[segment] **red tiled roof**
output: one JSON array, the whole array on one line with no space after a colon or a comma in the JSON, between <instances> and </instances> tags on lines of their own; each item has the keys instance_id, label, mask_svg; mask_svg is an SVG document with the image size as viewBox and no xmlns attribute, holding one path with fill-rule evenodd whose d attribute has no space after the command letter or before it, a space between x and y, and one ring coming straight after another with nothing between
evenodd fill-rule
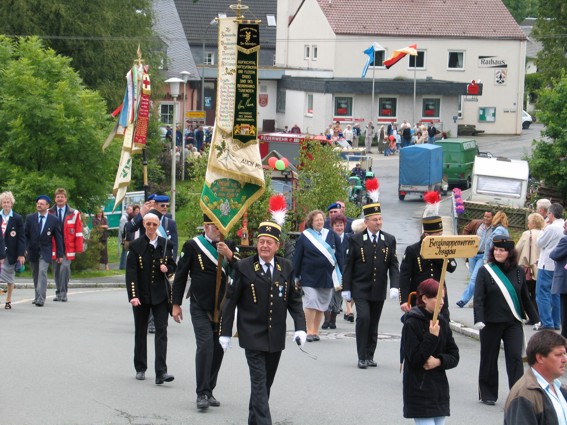
<instances>
[{"instance_id":1,"label":"red tiled roof","mask_svg":"<svg viewBox=\"0 0 567 425\"><path fill-rule=\"evenodd\" d=\"M522 40L526 38L523 32L501 0L316 0L329 22L335 34L353 35L409 36L435 38L464 38L517 39Z\"/></svg>"}]
</instances>

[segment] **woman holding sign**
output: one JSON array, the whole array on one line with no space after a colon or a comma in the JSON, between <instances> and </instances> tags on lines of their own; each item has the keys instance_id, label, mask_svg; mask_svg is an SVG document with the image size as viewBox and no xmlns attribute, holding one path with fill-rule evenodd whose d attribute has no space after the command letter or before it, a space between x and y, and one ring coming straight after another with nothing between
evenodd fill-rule
<instances>
[{"instance_id":1,"label":"woman holding sign","mask_svg":"<svg viewBox=\"0 0 567 425\"><path fill-rule=\"evenodd\" d=\"M444 425L445 417L450 415L449 394L449 386L445 370L456 367L459 361L459 350L453 338L448 321L443 315L439 315L438 320L433 322L433 315L435 308L439 282L433 279L427 279L419 284L417 288L417 306L413 307L406 315L402 332L404 359L403 382L403 414L405 418L414 418L417 425ZM441 297L441 306L445 303Z\"/></svg>"},{"instance_id":2,"label":"woman holding sign","mask_svg":"<svg viewBox=\"0 0 567 425\"><path fill-rule=\"evenodd\" d=\"M497 234L492 240L493 245L489 252L487 264L480 268L476 280L474 299L474 317L475 327L480 330L481 354L479 372L479 398L484 404L494 405L498 397L498 357L500 349L500 341L503 341L509 389L523 376L522 349L524 344L523 319L528 315L531 321L538 322L539 318L537 312L530 299L524 271L518 264L518 254L514 247L514 241L507 236Z\"/></svg>"}]
</instances>

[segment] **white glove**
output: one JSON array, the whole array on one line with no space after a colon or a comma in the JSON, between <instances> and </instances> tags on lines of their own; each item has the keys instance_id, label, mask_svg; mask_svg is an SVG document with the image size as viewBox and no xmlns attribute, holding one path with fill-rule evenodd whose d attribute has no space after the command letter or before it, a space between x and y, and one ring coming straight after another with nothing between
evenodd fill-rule
<instances>
[{"instance_id":1,"label":"white glove","mask_svg":"<svg viewBox=\"0 0 567 425\"><path fill-rule=\"evenodd\" d=\"M352 298L351 291L345 291L343 290L341 294L342 298L347 301L351 301Z\"/></svg>"},{"instance_id":2,"label":"white glove","mask_svg":"<svg viewBox=\"0 0 567 425\"><path fill-rule=\"evenodd\" d=\"M299 344L297 344L301 347L303 347L306 341L306 336L307 336L305 331L295 331L293 338L293 339L296 343L298 338L299 338Z\"/></svg>"},{"instance_id":3,"label":"white glove","mask_svg":"<svg viewBox=\"0 0 567 425\"><path fill-rule=\"evenodd\" d=\"M475 328L479 330L482 330L486 325L485 326L484 322L476 322L474 325Z\"/></svg>"},{"instance_id":4,"label":"white glove","mask_svg":"<svg viewBox=\"0 0 567 425\"><path fill-rule=\"evenodd\" d=\"M399 289L397 288L390 288L390 296L389 294L390 299L394 300L399 298Z\"/></svg>"},{"instance_id":5,"label":"white glove","mask_svg":"<svg viewBox=\"0 0 567 425\"><path fill-rule=\"evenodd\" d=\"M220 336L219 338L219 342L225 353L231 346L231 337L224 336Z\"/></svg>"}]
</instances>

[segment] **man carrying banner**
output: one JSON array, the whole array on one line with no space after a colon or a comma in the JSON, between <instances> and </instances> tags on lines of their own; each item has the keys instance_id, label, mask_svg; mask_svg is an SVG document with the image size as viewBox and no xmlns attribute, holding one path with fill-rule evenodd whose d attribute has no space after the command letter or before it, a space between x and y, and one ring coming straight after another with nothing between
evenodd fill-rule
<instances>
[{"instance_id":1,"label":"man carrying banner","mask_svg":"<svg viewBox=\"0 0 567 425\"><path fill-rule=\"evenodd\" d=\"M183 247L173 285L173 309L172 314L175 321L179 323L184 319L181 307L189 275L191 276L191 283L186 297L191 299L189 309L194 330L197 348L196 353L197 409L206 409L210 406L219 407L220 403L213 395L223 357L223 351L219 343L218 324L214 323L215 311L219 309L220 303L224 295L228 276L231 272L231 268L239 258L234 243L227 241L220 241L221 233L215 224L205 214L204 219L204 234L187 241ZM223 267L218 298L215 300L217 268L219 253L227 261Z\"/></svg>"}]
</instances>

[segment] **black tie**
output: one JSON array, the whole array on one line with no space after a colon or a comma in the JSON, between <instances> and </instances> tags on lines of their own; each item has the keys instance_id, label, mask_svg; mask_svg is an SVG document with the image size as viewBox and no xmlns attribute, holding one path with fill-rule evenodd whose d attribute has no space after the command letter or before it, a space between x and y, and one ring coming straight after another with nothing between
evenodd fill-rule
<instances>
[{"instance_id":1,"label":"black tie","mask_svg":"<svg viewBox=\"0 0 567 425\"><path fill-rule=\"evenodd\" d=\"M61 207L59 210L58 208L59 214L59 218L60 222L63 222L63 213Z\"/></svg>"},{"instance_id":2,"label":"black tie","mask_svg":"<svg viewBox=\"0 0 567 425\"><path fill-rule=\"evenodd\" d=\"M269 263L265 263L266 269L266 275L269 281L271 282L271 270L270 268L271 264Z\"/></svg>"},{"instance_id":3,"label":"black tie","mask_svg":"<svg viewBox=\"0 0 567 425\"><path fill-rule=\"evenodd\" d=\"M43 225L43 220L45 217L41 215L40 214L38 225L38 233L41 234Z\"/></svg>"},{"instance_id":4,"label":"black tie","mask_svg":"<svg viewBox=\"0 0 567 425\"><path fill-rule=\"evenodd\" d=\"M376 234L373 234L372 237L372 243L375 244L376 244Z\"/></svg>"}]
</instances>

